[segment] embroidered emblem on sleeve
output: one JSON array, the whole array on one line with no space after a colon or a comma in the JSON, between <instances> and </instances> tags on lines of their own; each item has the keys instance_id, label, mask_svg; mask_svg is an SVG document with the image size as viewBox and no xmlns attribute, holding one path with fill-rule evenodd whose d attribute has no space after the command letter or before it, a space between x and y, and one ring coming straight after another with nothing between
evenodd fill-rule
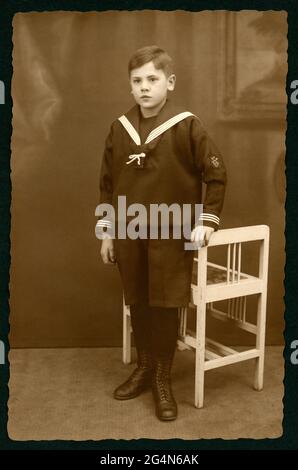
<instances>
[{"instance_id":1,"label":"embroidered emblem on sleeve","mask_svg":"<svg viewBox=\"0 0 298 470\"><path fill-rule=\"evenodd\" d=\"M213 155L209 157L210 159L210 161L213 167L218 168L220 166L220 162L218 157L214 155Z\"/></svg>"}]
</instances>

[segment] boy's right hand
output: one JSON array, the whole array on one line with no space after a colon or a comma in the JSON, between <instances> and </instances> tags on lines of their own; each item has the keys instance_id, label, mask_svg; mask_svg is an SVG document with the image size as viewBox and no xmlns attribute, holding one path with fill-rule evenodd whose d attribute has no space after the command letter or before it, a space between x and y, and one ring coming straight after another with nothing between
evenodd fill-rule
<instances>
[{"instance_id":1,"label":"boy's right hand","mask_svg":"<svg viewBox=\"0 0 298 470\"><path fill-rule=\"evenodd\" d=\"M116 263L116 259L114 251L114 246L113 239L109 238L104 238L102 241L100 254L105 265L106 264L114 264Z\"/></svg>"}]
</instances>

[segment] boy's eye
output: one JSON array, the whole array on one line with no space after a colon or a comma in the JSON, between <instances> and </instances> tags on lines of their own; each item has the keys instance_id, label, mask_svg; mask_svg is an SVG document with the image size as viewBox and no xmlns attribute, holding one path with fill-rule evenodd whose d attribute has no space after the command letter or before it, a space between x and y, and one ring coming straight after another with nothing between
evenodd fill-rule
<instances>
[{"instance_id":1,"label":"boy's eye","mask_svg":"<svg viewBox=\"0 0 298 470\"><path fill-rule=\"evenodd\" d=\"M136 79L138 78L134 79L133 78L133 83L136 84L137 84L141 83L141 79ZM149 78L150 83L151 82L154 82L158 80L158 78L154 77L153 77Z\"/></svg>"}]
</instances>

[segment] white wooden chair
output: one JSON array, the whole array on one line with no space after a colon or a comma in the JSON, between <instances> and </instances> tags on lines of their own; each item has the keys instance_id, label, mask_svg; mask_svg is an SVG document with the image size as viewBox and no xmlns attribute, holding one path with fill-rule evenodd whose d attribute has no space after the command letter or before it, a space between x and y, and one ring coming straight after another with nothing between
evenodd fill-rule
<instances>
[{"instance_id":1,"label":"white wooden chair","mask_svg":"<svg viewBox=\"0 0 298 470\"><path fill-rule=\"evenodd\" d=\"M269 227L264 225L251 226L220 230L212 234L208 247L203 247L197 251L198 256L194 258L196 265L196 279L191 285L191 301L190 306L196 309L196 324L195 331L188 330L188 308L180 308L180 316L178 348L183 349L187 348L195 350L195 406L199 408L203 407L204 395L204 379L205 371L251 359L255 359L255 369L254 388L260 391L263 387L265 336L267 287L269 244ZM255 336L255 344L244 351L237 350L206 337L206 319L207 313L218 320L233 323L237 328L247 331ZM258 274L254 276L245 273L241 271L242 244L259 241L260 245L259 249ZM130 311L123 301L123 363L131 363L131 334ZM227 255L225 266L209 262L207 258L208 250L216 246L226 246ZM252 295L258 295L256 322L254 323L247 321L246 314L246 298ZM214 283L207 275L211 269L220 274ZM226 300L227 307L225 310L217 308L213 303Z\"/></svg>"}]
</instances>

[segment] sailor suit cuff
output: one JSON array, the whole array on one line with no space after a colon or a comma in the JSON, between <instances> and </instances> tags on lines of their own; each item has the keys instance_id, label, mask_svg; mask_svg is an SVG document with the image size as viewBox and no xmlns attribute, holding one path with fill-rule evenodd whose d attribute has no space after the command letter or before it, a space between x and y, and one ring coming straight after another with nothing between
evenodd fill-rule
<instances>
[{"instance_id":1,"label":"sailor suit cuff","mask_svg":"<svg viewBox=\"0 0 298 470\"><path fill-rule=\"evenodd\" d=\"M106 219L102 218L104 219L99 219L96 224L96 232L98 232L102 234L100 238L109 238L111 237L112 229L112 221L108 219Z\"/></svg>"},{"instance_id":2,"label":"sailor suit cuff","mask_svg":"<svg viewBox=\"0 0 298 470\"><path fill-rule=\"evenodd\" d=\"M210 227L214 229L216 232L219 228L219 225L220 221L219 217L214 214L204 212L206 213L201 213L201 214L198 221L195 226L201 225Z\"/></svg>"}]
</instances>

